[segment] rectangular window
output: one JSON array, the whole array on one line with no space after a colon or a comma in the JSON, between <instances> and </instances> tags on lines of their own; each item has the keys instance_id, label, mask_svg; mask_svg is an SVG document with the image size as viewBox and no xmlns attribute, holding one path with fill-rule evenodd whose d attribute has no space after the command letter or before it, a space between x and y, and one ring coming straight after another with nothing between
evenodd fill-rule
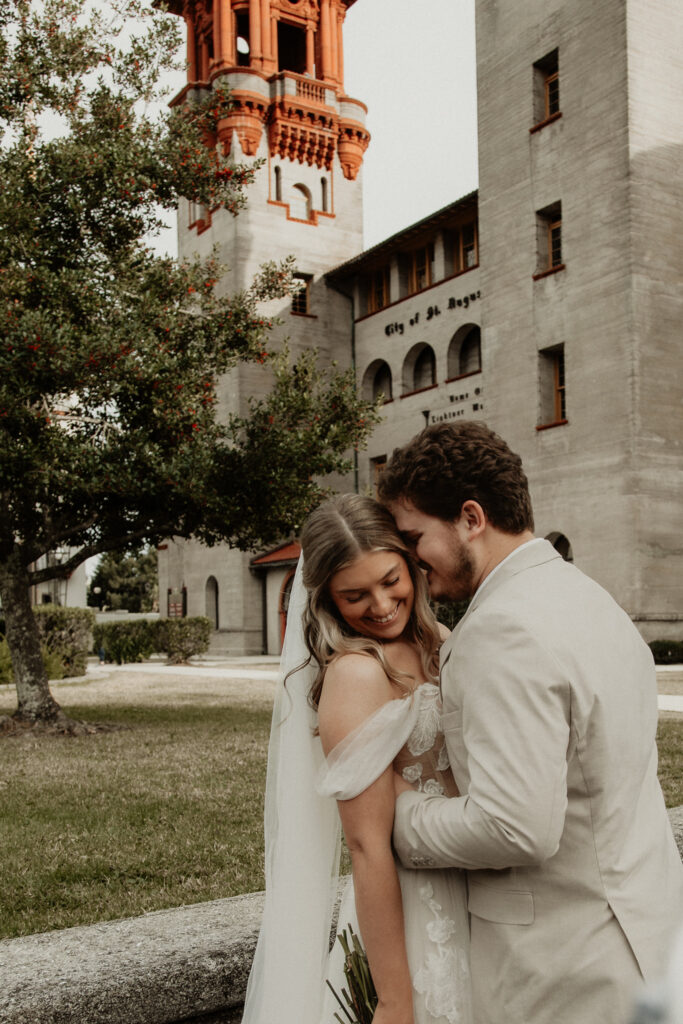
<instances>
[{"instance_id":1,"label":"rectangular window","mask_svg":"<svg viewBox=\"0 0 683 1024\"><path fill-rule=\"evenodd\" d=\"M200 232L210 225L210 214L208 208L204 205L194 201L188 201L188 228L196 227Z\"/></svg>"},{"instance_id":2,"label":"rectangular window","mask_svg":"<svg viewBox=\"0 0 683 1024\"><path fill-rule=\"evenodd\" d=\"M534 126L542 125L560 115L559 50L555 49L533 65L533 114Z\"/></svg>"},{"instance_id":3,"label":"rectangular window","mask_svg":"<svg viewBox=\"0 0 683 1024\"><path fill-rule=\"evenodd\" d=\"M558 113L560 109L559 94L559 73L555 72L546 76L544 84L545 98L545 115L546 119Z\"/></svg>"},{"instance_id":4,"label":"rectangular window","mask_svg":"<svg viewBox=\"0 0 683 1024\"><path fill-rule=\"evenodd\" d=\"M563 269L562 222L562 211L560 201L536 212L537 230L537 255L535 276L542 276L550 272Z\"/></svg>"},{"instance_id":5,"label":"rectangular window","mask_svg":"<svg viewBox=\"0 0 683 1024\"><path fill-rule=\"evenodd\" d=\"M446 275L448 276L459 273L478 266L478 238L476 221L460 226L444 233L444 239L446 266Z\"/></svg>"},{"instance_id":6,"label":"rectangular window","mask_svg":"<svg viewBox=\"0 0 683 1024\"><path fill-rule=\"evenodd\" d=\"M295 290L292 295L291 313L299 315L310 315L310 293L311 275L295 274L294 279Z\"/></svg>"},{"instance_id":7,"label":"rectangular window","mask_svg":"<svg viewBox=\"0 0 683 1024\"><path fill-rule=\"evenodd\" d=\"M554 268L562 265L562 249L561 220L557 220L548 223L548 255L549 267Z\"/></svg>"},{"instance_id":8,"label":"rectangular window","mask_svg":"<svg viewBox=\"0 0 683 1024\"><path fill-rule=\"evenodd\" d=\"M540 387L539 420L538 429L567 423L564 345L558 345L539 352L539 381Z\"/></svg>"},{"instance_id":9,"label":"rectangular window","mask_svg":"<svg viewBox=\"0 0 683 1024\"><path fill-rule=\"evenodd\" d=\"M379 269L372 273L367 280L366 285L366 307L368 313L372 313L382 309L390 304L390 272L388 266Z\"/></svg>"},{"instance_id":10,"label":"rectangular window","mask_svg":"<svg viewBox=\"0 0 683 1024\"><path fill-rule=\"evenodd\" d=\"M430 242L411 253L409 257L409 293L413 294L428 288L433 282L434 245Z\"/></svg>"}]
</instances>

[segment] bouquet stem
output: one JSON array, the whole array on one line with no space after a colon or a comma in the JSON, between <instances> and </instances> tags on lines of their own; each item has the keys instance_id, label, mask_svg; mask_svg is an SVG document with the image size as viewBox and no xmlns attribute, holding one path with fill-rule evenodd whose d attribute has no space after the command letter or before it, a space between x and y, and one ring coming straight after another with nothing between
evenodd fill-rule
<instances>
[{"instance_id":1,"label":"bouquet stem","mask_svg":"<svg viewBox=\"0 0 683 1024\"><path fill-rule=\"evenodd\" d=\"M339 1024L371 1024L378 1000L365 952L359 938L348 924L348 932L344 929L336 935L344 952L344 974L348 987L341 990L344 1002L329 981L327 983L345 1016L345 1020L336 1013L334 1015Z\"/></svg>"}]
</instances>

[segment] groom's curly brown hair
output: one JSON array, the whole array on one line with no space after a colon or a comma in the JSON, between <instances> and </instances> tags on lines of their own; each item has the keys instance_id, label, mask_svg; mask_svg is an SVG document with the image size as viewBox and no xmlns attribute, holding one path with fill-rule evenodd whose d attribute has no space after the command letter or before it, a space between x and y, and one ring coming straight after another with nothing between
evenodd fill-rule
<instances>
[{"instance_id":1,"label":"groom's curly brown hair","mask_svg":"<svg viewBox=\"0 0 683 1024\"><path fill-rule=\"evenodd\" d=\"M395 449L389 462L378 481L378 498L384 505L406 498L420 511L447 521L458 520L464 501L476 500L493 526L506 533L515 534L535 528L527 480L520 457L511 451L506 442L481 422L461 421L457 423L439 423L426 428L402 448Z\"/></svg>"}]
</instances>

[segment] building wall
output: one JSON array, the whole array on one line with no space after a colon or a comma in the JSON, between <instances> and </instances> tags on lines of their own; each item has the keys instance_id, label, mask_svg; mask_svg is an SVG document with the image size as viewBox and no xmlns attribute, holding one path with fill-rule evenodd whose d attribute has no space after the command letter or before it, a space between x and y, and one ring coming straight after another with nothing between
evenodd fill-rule
<instances>
[{"instance_id":1,"label":"building wall","mask_svg":"<svg viewBox=\"0 0 683 1024\"><path fill-rule=\"evenodd\" d=\"M630 194L630 217L632 257L632 310L634 333L637 343L634 364L634 407L638 433L636 446L637 462L631 485L635 493L638 551L641 562L639 588L642 595L638 613L680 616L683 606L683 551L681 543L681 504L683 496L683 404L680 373L683 311L681 285L683 275L683 177L680 166L683 159L683 63L681 56L683 33L680 5L672 0L631 0L627 3ZM649 632L656 628L646 620L640 627Z\"/></svg>"},{"instance_id":2,"label":"building wall","mask_svg":"<svg viewBox=\"0 0 683 1024\"><path fill-rule=\"evenodd\" d=\"M481 0L477 7L479 130L479 225L482 284L482 342L486 357L488 422L520 453L528 472L539 534L561 531L570 539L576 564L604 585L639 623L651 619L656 633L680 634L683 603L682 551L673 526L681 496L681 402L671 370L680 342L680 269L671 258L673 248L680 254L680 202L675 211L675 138L681 139L676 95L674 8L673 3L567 0ZM542 431L540 351L564 345L567 422ZM533 65L558 48L561 116L534 133ZM561 201L563 270L537 279L537 212Z\"/></svg>"},{"instance_id":3,"label":"building wall","mask_svg":"<svg viewBox=\"0 0 683 1024\"><path fill-rule=\"evenodd\" d=\"M53 603L66 607L87 607L87 581L85 563L80 563L67 579L53 579L37 585L31 588L31 599L33 604L38 605L48 603ZM45 563L44 556L37 564L37 568L43 568Z\"/></svg>"}]
</instances>

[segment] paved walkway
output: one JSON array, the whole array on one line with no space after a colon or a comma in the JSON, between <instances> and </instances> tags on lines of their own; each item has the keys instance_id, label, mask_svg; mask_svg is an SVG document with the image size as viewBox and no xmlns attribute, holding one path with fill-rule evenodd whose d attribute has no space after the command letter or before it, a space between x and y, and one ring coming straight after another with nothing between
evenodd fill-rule
<instances>
[{"instance_id":1,"label":"paved walkway","mask_svg":"<svg viewBox=\"0 0 683 1024\"><path fill-rule=\"evenodd\" d=\"M149 674L164 674L177 676L192 675L202 678L251 679L275 682L279 676L279 658L275 656L252 656L212 657L208 656L194 661L188 665L172 666L156 659L147 662L128 665L99 664L91 662L88 667L88 674L90 678L115 672L131 672ZM657 676L660 692L658 699L659 711L683 713L683 665L657 666Z\"/></svg>"}]
</instances>

